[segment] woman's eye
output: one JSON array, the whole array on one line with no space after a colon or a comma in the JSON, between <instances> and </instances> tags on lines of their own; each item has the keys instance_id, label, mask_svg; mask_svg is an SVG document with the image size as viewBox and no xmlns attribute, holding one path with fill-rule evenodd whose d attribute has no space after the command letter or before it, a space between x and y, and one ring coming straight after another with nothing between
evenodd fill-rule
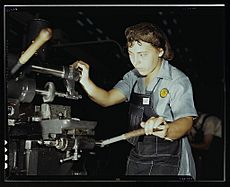
<instances>
[{"instance_id":1,"label":"woman's eye","mask_svg":"<svg viewBox=\"0 0 230 187\"><path fill-rule=\"evenodd\" d=\"M148 55L145 53L141 53L140 56L142 57Z\"/></svg>"}]
</instances>

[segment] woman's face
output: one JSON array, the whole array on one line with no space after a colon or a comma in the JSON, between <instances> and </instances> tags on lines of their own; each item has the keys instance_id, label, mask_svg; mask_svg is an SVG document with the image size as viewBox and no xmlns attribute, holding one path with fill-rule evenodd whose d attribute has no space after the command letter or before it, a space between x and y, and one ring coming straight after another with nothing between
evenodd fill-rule
<instances>
[{"instance_id":1,"label":"woman's face","mask_svg":"<svg viewBox=\"0 0 230 187\"><path fill-rule=\"evenodd\" d=\"M141 75L145 76L154 71L154 69L158 66L160 66L161 58L158 57L161 57L163 54L162 49L160 50L154 47L149 43L142 41L139 42L135 41L134 42L132 46L133 47L129 47L128 50L130 60L133 65Z\"/></svg>"}]
</instances>

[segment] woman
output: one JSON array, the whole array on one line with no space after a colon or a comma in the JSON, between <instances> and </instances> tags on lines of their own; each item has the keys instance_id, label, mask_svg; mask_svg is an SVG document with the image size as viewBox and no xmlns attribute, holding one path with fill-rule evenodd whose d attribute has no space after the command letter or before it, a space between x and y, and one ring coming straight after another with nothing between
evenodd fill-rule
<instances>
[{"instance_id":1,"label":"woman","mask_svg":"<svg viewBox=\"0 0 230 187\"><path fill-rule=\"evenodd\" d=\"M193 118L197 116L196 110L194 106L192 88L190 81L186 75L176 68L170 65L168 61L173 59L173 53L167 38L161 29L149 23L141 23L130 27L125 30L129 57L134 69L126 73L123 78L109 91L100 88L92 82L89 76L89 65L82 61L78 61L73 64L74 67L80 69L81 75L80 82L91 99L100 105L105 107L117 104L126 101L130 101L129 117L130 115L130 129L132 130L143 127L145 131L145 136L132 138L128 140L134 146L131 151L127 163L126 175L187 175L192 176L195 180L195 167L189 144L186 135L192 126ZM163 131L153 131L160 126Z\"/></svg>"}]
</instances>

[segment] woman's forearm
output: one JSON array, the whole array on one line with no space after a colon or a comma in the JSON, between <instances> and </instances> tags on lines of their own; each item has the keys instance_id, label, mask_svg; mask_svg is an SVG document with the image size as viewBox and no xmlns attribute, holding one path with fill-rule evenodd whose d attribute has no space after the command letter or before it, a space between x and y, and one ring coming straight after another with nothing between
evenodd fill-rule
<instances>
[{"instance_id":1,"label":"woman's forearm","mask_svg":"<svg viewBox=\"0 0 230 187\"><path fill-rule=\"evenodd\" d=\"M167 123L169 124L169 127L167 131L167 135L165 135L169 138L174 140L177 139L181 138L183 136L188 133L189 130L191 129L193 121L192 117L185 117L178 119L171 123Z\"/></svg>"}]
</instances>

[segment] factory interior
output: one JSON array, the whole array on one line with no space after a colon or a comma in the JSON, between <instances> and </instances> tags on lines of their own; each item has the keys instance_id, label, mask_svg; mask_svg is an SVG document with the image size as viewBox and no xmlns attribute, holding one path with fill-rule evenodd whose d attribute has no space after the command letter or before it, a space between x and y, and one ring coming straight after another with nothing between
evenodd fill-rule
<instances>
[{"instance_id":1,"label":"factory interior","mask_svg":"<svg viewBox=\"0 0 230 187\"><path fill-rule=\"evenodd\" d=\"M129 124L128 117L129 103L125 102L109 107L102 107L91 100L79 82L80 73L69 66L76 61L81 60L88 63L90 67L89 75L93 82L98 86L106 90L112 89L118 81L122 79L125 73L133 68L128 56L124 31L127 27L140 22L151 22L163 29L171 42L175 57L170 63L185 73L192 82L194 102L196 110L214 114L223 121L223 132L225 136L226 100L226 93L227 77L225 59L226 54L225 7L221 6L141 6L80 5L5 5L4 10L4 50L5 110L4 139L8 141L6 145L8 158L6 162L7 167L4 171L4 177L8 180L82 180L134 180L138 179L151 180L163 180L164 176L151 177L147 176L125 177L126 164L131 145L125 140L119 141L106 145L102 144L103 141L129 132ZM36 49L28 48L34 43L40 45ZM17 66L21 59L24 62Z\"/></svg>"}]
</instances>

